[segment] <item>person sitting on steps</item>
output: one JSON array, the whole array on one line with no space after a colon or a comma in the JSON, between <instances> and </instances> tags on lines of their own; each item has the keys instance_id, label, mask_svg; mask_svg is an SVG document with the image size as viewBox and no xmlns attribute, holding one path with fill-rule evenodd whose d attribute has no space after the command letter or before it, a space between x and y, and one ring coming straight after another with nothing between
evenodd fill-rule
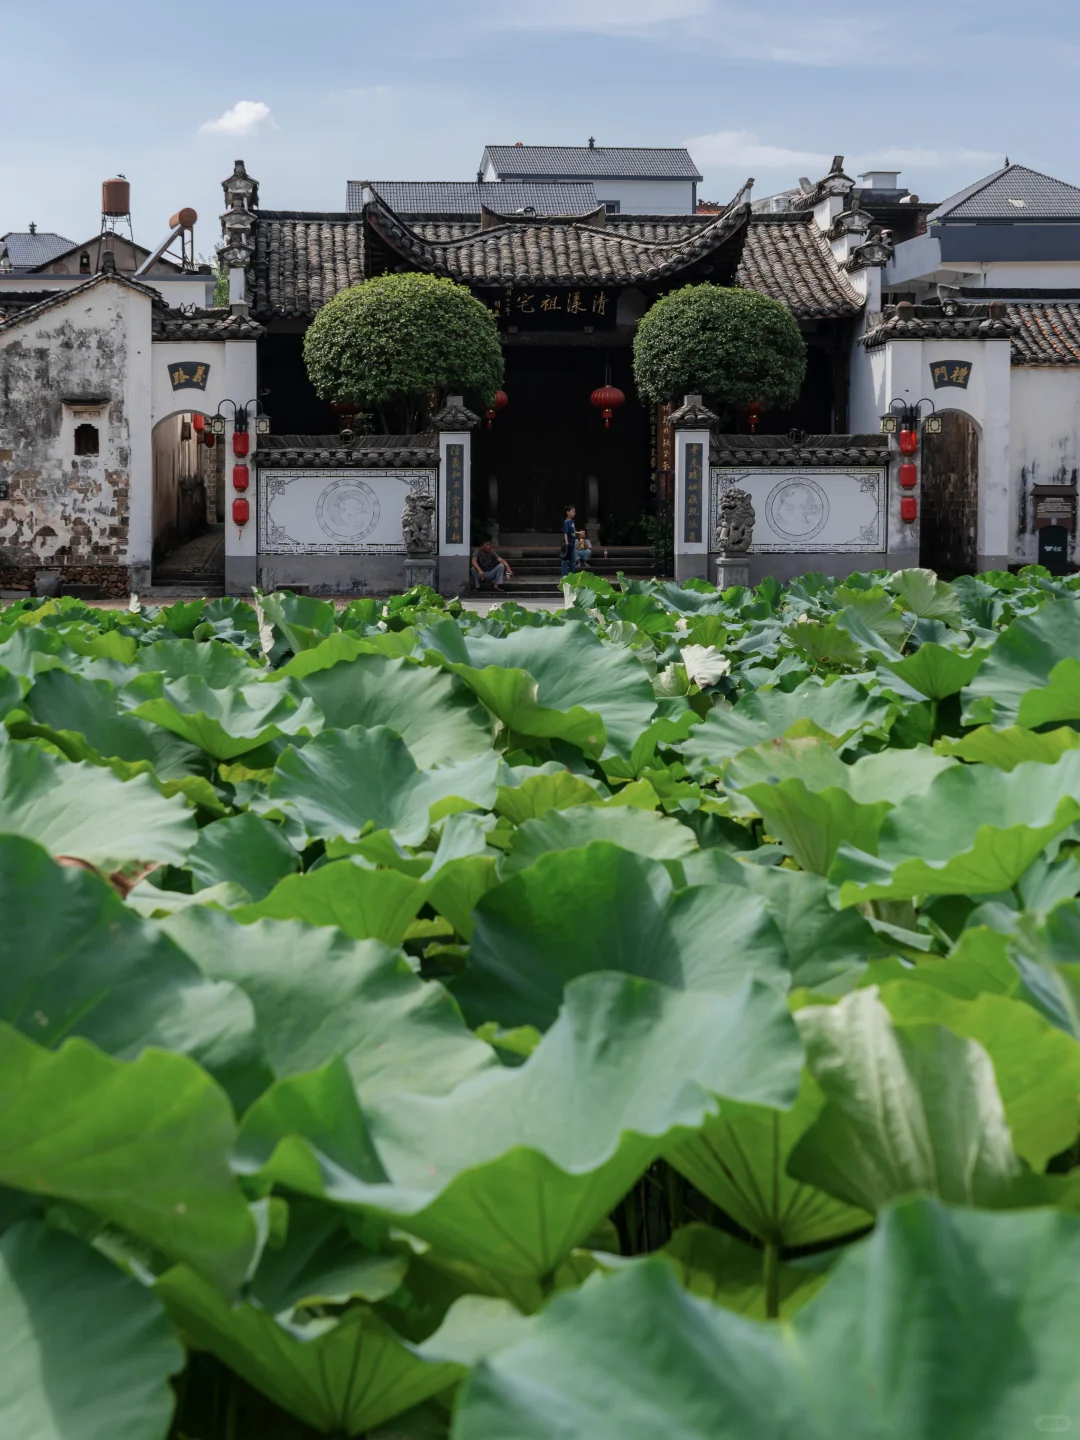
<instances>
[{"instance_id":1,"label":"person sitting on steps","mask_svg":"<svg viewBox=\"0 0 1080 1440\"><path fill-rule=\"evenodd\" d=\"M586 531L582 529L576 531L576 546L575 550L576 560L576 569L580 571L590 567L592 555L592 546Z\"/></svg>"},{"instance_id":2,"label":"person sitting on steps","mask_svg":"<svg viewBox=\"0 0 1080 1440\"><path fill-rule=\"evenodd\" d=\"M482 583L492 583L495 592L502 593L503 581L513 576L513 571L507 562L494 550L492 542L489 537L473 552L471 563L471 579L474 588L479 588Z\"/></svg>"}]
</instances>

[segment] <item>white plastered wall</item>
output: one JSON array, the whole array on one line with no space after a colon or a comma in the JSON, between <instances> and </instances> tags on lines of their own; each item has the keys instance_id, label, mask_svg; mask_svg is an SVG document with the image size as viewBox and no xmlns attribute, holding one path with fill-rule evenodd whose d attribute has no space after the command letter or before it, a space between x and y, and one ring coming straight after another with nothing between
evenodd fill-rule
<instances>
[{"instance_id":1,"label":"white plastered wall","mask_svg":"<svg viewBox=\"0 0 1080 1440\"><path fill-rule=\"evenodd\" d=\"M1034 562L1039 551L1033 525L1032 486L1054 484L1075 485L1080 474L1080 366L1048 366L1044 367L1017 367L1012 370L1011 405L1011 463L1015 501L1014 519L1018 560Z\"/></svg>"}]
</instances>

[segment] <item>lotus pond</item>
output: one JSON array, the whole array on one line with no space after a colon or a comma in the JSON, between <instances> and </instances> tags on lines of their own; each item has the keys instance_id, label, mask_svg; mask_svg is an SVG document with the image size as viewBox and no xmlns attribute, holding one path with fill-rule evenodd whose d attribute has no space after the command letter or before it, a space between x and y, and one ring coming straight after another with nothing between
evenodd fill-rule
<instances>
[{"instance_id":1,"label":"lotus pond","mask_svg":"<svg viewBox=\"0 0 1080 1440\"><path fill-rule=\"evenodd\" d=\"M1034 568L943 582L922 569L736 590L575 577L554 614L504 604L483 618L424 590L344 606L292 594L96 611L76 601L24 601L0 611L0 1429L5 1440L440 1440L833 1440L987 1440L1080 1423L1080 584Z\"/></svg>"}]
</instances>

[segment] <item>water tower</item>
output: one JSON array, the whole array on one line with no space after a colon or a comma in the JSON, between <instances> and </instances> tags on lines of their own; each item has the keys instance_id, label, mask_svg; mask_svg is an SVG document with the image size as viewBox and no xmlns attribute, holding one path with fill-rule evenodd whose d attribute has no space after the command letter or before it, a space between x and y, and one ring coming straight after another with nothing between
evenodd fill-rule
<instances>
[{"instance_id":1,"label":"water tower","mask_svg":"<svg viewBox=\"0 0 1080 1440\"><path fill-rule=\"evenodd\" d=\"M130 205L130 182L120 173L115 177L104 181L102 185L102 210L99 252L114 250L112 237L125 228L134 251L134 243Z\"/></svg>"}]
</instances>

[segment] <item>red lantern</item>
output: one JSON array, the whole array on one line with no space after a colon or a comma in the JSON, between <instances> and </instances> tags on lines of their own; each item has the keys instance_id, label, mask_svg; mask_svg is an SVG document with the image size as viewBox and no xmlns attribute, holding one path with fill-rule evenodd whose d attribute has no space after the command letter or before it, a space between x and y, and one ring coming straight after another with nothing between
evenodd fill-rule
<instances>
[{"instance_id":1,"label":"red lantern","mask_svg":"<svg viewBox=\"0 0 1080 1440\"><path fill-rule=\"evenodd\" d=\"M589 401L594 407L599 410L604 419L605 428L609 428L611 419L616 409L625 403L625 397L622 391L615 387L607 384L593 391Z\"/></svg>"},{"instance_id":2,"label":"red lantern","mask_svg":"<svg viewBox=\"0 0 1080 1440\"><path fill-rule=\"evenodd\" d=\"M755 435L764 407L764 398L759 398L740 408L740 412L746 416L750 433Z\"/></svg>"},{"instance_id":3,"label":"red lantern","mask_svg":"<svg viewBox=\"0 0 1080 1440\"><path fill-rule=\"evenodd\" d=\"M204 431L202 435L202 443L208 448L213 448L215 444L215 436L212 432Z\"/></svg>"},{"instance_id":4,"label":"red lantern","mask_svg":"<svg viewBox=\"0 0 1080 1440\"><path fill-rule=\"evenodd\" d=\"M910 495L901 496L900 507L900 516L902 521L906 524L910 524L916 521L918 514L918 506L916 498Z\"/></svg>"},{"instance_id":5,"label":"red lantern","mask_svg":"<svg viewBox=\"0 0 1080 1440\"><path fill-rule=\"evenodd\" d=\"M912 455L917 452L918 444L918 436L917 431L913 428L901 430L899 436L899 448L901 453L907 455Z\"/></svg>"},{"instance_id":6,"label":"red lantern","mask_svg":"<svg viewBox=\"0 0 1080 1440\"><path fill-rule=\"evenodd\" d=\"M500 389L495 392L492 405L486 410L485 415L488 430L492 428L497 412L506 407L508 403L508 398L507 393Z\"/></svg>"},{"instance_id":7,"label":"red lantern","mask_svg":"<svg viewBox=\"0 0 1080 1440\"><path fill-rule=\"evenodd\" d=\"M204 414L195 412L192 416L192 428L195 432L200 433L204 431L206 422Z\"/></svg>"},{"instance_id":8,"label":"red lantern","mask_svg":"<svg viewBox=\"0 0 1080 1440\"><path fill-rule=\"evenodd\" d=\"M234 455L241 457L246 456L249 452L250 437L247 431L235 430L232 439L232 446Z\"/></svg>"},{"instance_id":9,"label":"red lantern","mask_svg":"<svg viewBox=\"0 0 1080 1440\"><path fill-rule=\"evenodd\" d=\"M246 491L249 484L249 467L245 464L238 464L233 466L233 484L235 490L242 491Z\"/></svg>"},{"instance_id":10,"label":"red lantern","mask_svg":"<svg viewBox=\"0 0 1080 1440\"><path fill-rule=\"evenodd\" d=\"M234 498L232 505L232 516L234 523L239 526L248 523L250 516L250 507L247 498Z\"/></svg>"},{"instance_id":11,"label":"red lantern","mask_svg":"<svg viewBox=\"0 0 1080 1440\"><path fill-rule=\"evenodd\" d=\"M908 489L914 488L917 483L918 475L917 468L913 462L903 462L899 468L899 479L901 487Z\"/></svg>"}]
</instances>

